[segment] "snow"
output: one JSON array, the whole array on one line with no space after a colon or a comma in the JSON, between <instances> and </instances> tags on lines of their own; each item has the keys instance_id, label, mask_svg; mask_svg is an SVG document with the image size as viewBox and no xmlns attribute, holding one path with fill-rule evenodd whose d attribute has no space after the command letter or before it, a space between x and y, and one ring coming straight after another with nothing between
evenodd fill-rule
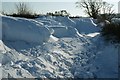
<instances>
[{"instance_id":1,"label":"snow","mask_svg":"<svg viewBox=\"0 0 120 80\"><path fill-rule=\"evenodd\" d=\"M63 17L57 16L59 17L55 17L49 16L51 17L47 17L43 16L45 17L41 17L35 20L42 22L43 24L48 26L49 27L58 27L62 26L63 28L63 26L67 27L65 26L69 27L73 27L77 29L79 33L85 33L86 34L96 32L100 30L99 26L98 28L97 25L93 22L95 22L95 20L91 18L79 18L81 19L77 18L75 19L71 19L68 17Z\"/></svg>"},{"instance_id":2,"label":"snow","mask_svg":"<svg viewBox=\"0 0 120 80\"><path fill-rule=\"evenodd\" d=\"M75 28L71 27L68 27L63 26L59 27L49 27L52 28L54 32L53 35L54 36L59 38L68 37L76 37L77 35L77 30Z\"/></svg>"},{"instance_id":3,"label":"snow","mask_svg":"<svg viewBox=\"0 0 120 80\"><path fill-rule=\"evenodd\" d=\"M0 51L3 51L4 49L3 43L0 39Z\"/></svg>"},{"instance_id":4,"label":"snow","mask_svg":"<svg viewBox=\"0 0 120 80\"><path fill-rule=\"evenodd\" d=\"M0 40L2 40L2 19L0 17Z\"/></svg>"},{"instance_id":5,"label":"snow","mask_svg":"<svg viewBox=\"0 0 120 80\"><path fill-rule=\"evenodd\" d=\"M18 18L17 20L17 18L5 17L3 15L2 19L2 23L3 27L2 26L3 34L3 41L4 39L7 40L13 41L18 40L22 40L28 42L38 43L42 43L48 41L49 37L50 37L50 33L48 29L48 28L42 26L41 24L37 25L37 24L34 20L30 20L30 21L26 19L22 19Z\"/></svg>"},{"instance_id":6,"label":"snow","mask_svg":"<svg viewBox=\"0 0 120 80\"><path fill-rule=\"evenodd\" d=\"M108 43L106 43L101 35L100 31L100 27L96 24L94 19L90 18L80 18L72 19L68 17L42 16L34 20L30 19L20 18L7 17L7 16L0 15L2 18L2 31L3 29L2 36L2 40L0 40L0 70L2 70L2 78L25 78L23 77L30 78L117 78L118 76L118 46Z\"/></svg>"},{"instance_id":7,"label":"snow","mask_svg":"<svg viewBox=\"0 0 120 80\"><path fill-rule=\"evenodd\" d=\"M113 17L112 22L116 23L120 23L120 18L114 18Z\"/></svg>"},{"instance_id":8,"label":"snow","mask_svg":"<svg viewBox=\"0 0 120 80\"><path fill-rule=\"evenodd\" d=\"M53 36L54 35L51 35L49 41L50 42L58 41L59 39L58 38Z\"/></svg>"},{"instance_id":9,"label":"snow","mask_svg":"<svg viewBox=\"0 0 120 80\"><path fill-rule=\"evenodd\" d=\"M86 36L88 36L93 38L94 37L100 34L101 33L95 32L97 33L91 33Z\"/></svg>"},{"instance_id":10,"label":"snow","mask_svg":"<svg viewBox=\"0 0 120 80\"><path fill-rule=\"evenodd\" d=\"M76 21L76 27L75 25L76 29L80 32L78 33L83 33L87 34L97 32L101 29L98 27L97 26L93 21L93 19L89 18L84 18L82 19L74 19L75 23Z\"/></svg>"},{"instance_id":11,"label":"snow","mask_svg":"<svg viewBox=\"0 0 120 80\"><path fill-rule=\"evenodd\" d=\"M99 56L96 56L98 57L94 60L98 63L95 63L95 65L100 66L97 72L97 75L99 75L99 78L105 78L103 77L110 78L117 78L114 76L118 76L118 74L116 73L118 70L118 53L117 55L118 51L119 50L116 50L114 46L108 45L110 46L106 46L104 50L100 52L104 54L99 54Z\"/></svg>"}]
</instances>

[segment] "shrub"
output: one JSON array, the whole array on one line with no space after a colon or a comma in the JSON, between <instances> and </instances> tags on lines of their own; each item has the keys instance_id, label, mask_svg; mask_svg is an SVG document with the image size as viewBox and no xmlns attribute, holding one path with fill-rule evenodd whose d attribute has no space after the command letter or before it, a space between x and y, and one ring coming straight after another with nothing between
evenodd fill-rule
<instances>
[{"instance_id":1,"label":"shrub","mask_svg":"<svg viewBox=\"0 0 120 80\"><path fill-rule=\"evenodd\" d=\"M114 42L120 42L120 23L109 23L111 24L106 24L102 29L102 34L105 38L106 40Z\"/></svg>"},{"instance_id":2,"label":"shrub","mask_svg":"<svg viewBox=\"0 0 120 80\"><path fill-rule=\"evenodd\" d=\"M100 14L101 18L104 20L108 20L110 23L114 17L115 19L115 14Z\"/></svg>"},{"instance_id":3,"label":"shrub","mask_svg":"<svg viewBox=\"0 0 120 80\"><path fill-rule=\"evenodd\" d=\"M18 14L12 13L14 14L5 14L8 16L16 17L20 17L24 18L33 19L38 18L39 15L33 14Z\"/></svg>"}]
</instances>

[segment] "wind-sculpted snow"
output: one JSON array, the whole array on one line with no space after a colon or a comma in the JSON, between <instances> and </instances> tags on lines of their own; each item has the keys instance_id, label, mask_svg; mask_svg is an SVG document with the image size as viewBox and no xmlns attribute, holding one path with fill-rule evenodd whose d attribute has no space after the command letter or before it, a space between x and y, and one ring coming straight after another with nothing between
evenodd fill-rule
<instances>
[{"instance_id":1,"label":"wind-sculpted snow","mask_svg":"<svg viewBox=\"0 0 120 80\"><path fill-rule=\"evenodd\" d=\"M67 37L78 37L77 31L78 33L77 29L76 29L72 27L68 27L62 26L60 27L51 27L49 28L53 29L53 36L60 38Z\"/></svg>"},{"instance_id":2,"label":"wind-sculpted snow","mask_svg":"<svg viewBox=\"0 0 120 80\"><path fill-rule=\"evenodd\" d=\"M2 69L2 77L5 78L117 78L118 74L118 66L117 68L118 62L118 47L114 45L110 44L109 45L105 43L99 31L100 30L97 26L97 25L93 19L89 18L81 18L71 19L67 17L62 17L42 16L34 20L31 20L19 18L14 18L10 17L2 16L3 20L3 40L0 41L0 50L1 48L0 57L2 59L0 63L1 64L0 69ZM41 44L38 43L43 43Z\"/></svg>"},{"instance_id":3,"label":"wind-sculpted snow","mask_svg":"<svg viewBox=\"0 0 120 80\"><path fill-rule=\"evenodd\" d=\"M101 29L94 23L97 21L91 18L77 18L73 19L75 18L71 19L68 17L42 17L41 19L41 17L35 20L42 22L44 25L48 25L48 27L54 27L55 26L56 27L63 26L67 27L65 26L69 27L73 27L77 29L79 33L84 33L85 34L97 32Z\"/></svg>"},{"instance_id":4,"label":"wind-sculpted snow","mask_svg":"<svg viewBox=\"0 0 120 80\"><path fill-rule=\"evenodd\" d=\"M84 19L74 19L75 23L76 21L76 27L75 25L76 29L80 32L79 33L89 34L90 33L98 32L100 30L98 26L97 28L97 26L93 21L93 19L89 18L84 18L86 19L82 18Z\"/></svg>"},{"instance_id":5,"label":"wind-sculpted snow","mask_svg":"<svg viewBox=\"0 0 120 80\"><path fill-rule=\"evenodd\" d=\"M44 27L42 24L38 23L33 20L22 19L18 18L4 17L3 15L2 19L2 23L3 27L2 26L3 36L3 40L8 40L12 41L21 40L28 42L38 43L42 43L48 41L49 37L50 37L50 33L48 28Z\"/></svg>"}]
</instances>

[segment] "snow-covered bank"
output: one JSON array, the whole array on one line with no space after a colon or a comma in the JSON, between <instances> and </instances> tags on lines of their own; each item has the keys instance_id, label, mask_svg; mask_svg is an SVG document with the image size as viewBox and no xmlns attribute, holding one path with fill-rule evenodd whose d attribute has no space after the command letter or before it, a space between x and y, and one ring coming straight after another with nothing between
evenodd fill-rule
<instances>
[{"instance_id":1,"label":"snow-covered bank","mask_svg":"<svg viewBox=\"0 0 120 80\"><path fill-rule=\"evenodd\" d=\"M85 34L97 32L101 29L98 27L97 26L94 22L95 22L95 20L91 18L79 18L71 19L68 17L62 17L58 16L58 17L47 16L45 17L41 17L35 20L42 22L43 24L48 26L49 27L60 27L61 25L67 27L65 26L69 27L73 27L76 28L79 32L80 33L85 33Z\"/></svg>"},{"instance_id":2,"label":"snow-covered bank","mask_svg":"<svg viewBox=\"0 0 120 80\"><path fill-rule=\"evenodd\" d=\"M49 28L43 27L43 25L39 23L38 23L33 20L30 20L18 18L14 18L2 16L2 22L3 28L2 26L3 36L2 36L3 38L1 39L5 40L14 41L19 40L20 42L20 40L28 42L38 43L42 43L48 41L49 38L51 34L50 33L48 29Z\"/></svg>"},{"instance_id":3,"label":"snow-covered bank","mask_svg":"<svg viewBox=\"0 0 120 80\"><path fill-rule=\"evenodd\" d=\"M0 43L0 49L5 52L1 52L0 57L2 57L2 62L1 60L2 68L1 66L2 72L2 77L5 78L37 78L78 78L76 77L83 78L117 78L118 76L118 64L117 66L118 60L117 56L118 52L118 48L112 44L107 45L104 41L102 37L100 35L100 29L94 21L93 19L89 18L81 18L71 19L67 17L61 17L43 16L38 18L34 20L30 20L22 18L17 18L2 16L3 22L2 20L3 28L3 35L2 33L3 38ZM41 43L43 44L38 44Z\"/></svg>"},{"instance_id":4,"label":"snow-covered bank","mask_svg":"<svg viewBox=\"0 0 120 80\"><path fill-rule=\"evenodd\" d=\"M53 29L54 32L53 33L54 36L59 38L68 37L77 37L78 36L77 32L78 33L77 29L76 29L72 27L68 27L62 26L64 27L51 27L49 28Z\"/></svg>"}]
</instances>

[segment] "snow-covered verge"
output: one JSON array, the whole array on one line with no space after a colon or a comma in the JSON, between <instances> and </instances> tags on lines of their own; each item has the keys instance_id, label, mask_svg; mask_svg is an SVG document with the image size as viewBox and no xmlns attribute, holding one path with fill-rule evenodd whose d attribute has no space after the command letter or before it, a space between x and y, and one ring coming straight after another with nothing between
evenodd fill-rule
<instances>
[{"instance_id":1,"label":"snow-covered verge","mask_svg":"<svg viewBox=\"0 0 120 80\"><path fill-rule=\"evenodd\" d=\"M34 20L19 18L8 17L1 15L2 19L2 34L3 38L0 42L0 59L2 59L0 63L1 64L0 68L2 71L2 78L117 78L118 76L118 46L111 44L109 44L105 43L100 33L100 29L95 23L93 19L89 18L81 18L71 19L67 17L59 17L43 16L38 18Z\"/></svg>"}]
</instances>

